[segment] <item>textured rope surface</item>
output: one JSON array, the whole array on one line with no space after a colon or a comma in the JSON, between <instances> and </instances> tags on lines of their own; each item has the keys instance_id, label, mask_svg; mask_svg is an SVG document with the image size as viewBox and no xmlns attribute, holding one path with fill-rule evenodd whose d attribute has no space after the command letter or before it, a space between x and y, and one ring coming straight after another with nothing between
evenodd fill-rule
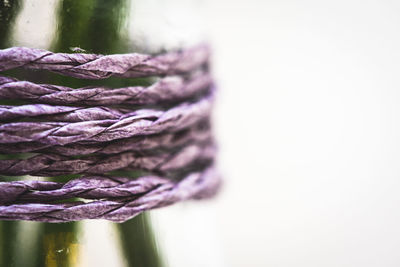
<instances>
[{"instance_id":1,"label":"textured rope surface","mask_svg":"<svg viewBox=\"0 0 400 267\"><path fill-rule=\"evenodd\" d=\"M114 75L121 77L127 77L131 78L138 77L150 76L171 75L184 73L192 70L206 63L209 57L209 48L205 45L199 45L199 46L184 50L154 56L134 53L130 54L102 55L77 53L73 54L59 53L55 53L44 50L22 47L16 47L0 50L0 71L3 71L20 67L34 69L49 70L64 75L85 79L100 79L107 78Z\"/></svg>"},{"instance_id":2,"label":"textured rope surface","mask_svg":"<svg viewBox=\"0 0 400 267\"><path fill-rule=\"evenodd\" d=\"M138 86L119 88L97 87L87 87L74 89L69 87L46 84L37 84L26 81L19 81L13 78L5 77L0 76L0 99L12 99L25 100L36 103L45 104L58 104L65 105L69 104L80 105L115 105L119 104L136 105L148 105L172 102L183 100L193 97L207 90L212 84L212 80L209 74L205 73L198 73L189 78L185 78L178 76L169 76L161 79L149 87Z\"/></svg>"},{"instance_id":3,"label":"textured rope surface","mask_svg":"<svg viewBox=\"0 0 400 267\"><path fill-rule=\"evenodd\" d=\"M38 176L52 176L87 173L88 174L101 174L116 170L124 169L133 170L137 169L153 171L165 172L179 169L184 167L195 161L201 162L213 160L215 149L213 145L190 145L185 147L177 152L169 152L148 156L142 156L132 152L127 152L106 157L102 156L93 156L80 159L72 159L72 158L54 154L46 155L40 155L32 157L28 159L20 160L0 160L0 175L26 175L26 174Z\"/></svg>"},{"instance_id":4,"label":"textured rope surface","mask_svg":"<svg viewBox=\"0 0 400 267\"><path fill-rule=\"evenodd\" d=\"M9 144L0 144L0 153L8 154L13 153L39 152L46 154L50 153L68 156L78 156L91 154L95 153L100 155L103 154L107 155L120 153L127 151L138 151L140 152L150 150L166 150L193 143L205 143L205 141L210 140L212 135L209 126L209 122L201 122L186 129L173 133L169 132L155 135L139 136L102 143L82 144L78 143L62 146L59 145L53 146L49 144L37 143L37 142Z\"/></svg>"},{"instance_id":5,"label":"textured rope surface","mask_svg":"<svg viewBox=\"0 0 400 267\"><path fill-rule=\"evenodd\" d=\"M92 120L120 120L129 115L132 111L128 109L119 108L119 109L104 107L82 107L60 106L55 106L44 104L32 104L28 105L14 106L4 105L0 105L0 121L20 120L26 118L32 118L39 117L40 120L67 122L76 122Z\"/></svg>"},{"instance_id":6,"label":"textured rope surface","mask_svg":"<svg viewBox=\"0 0 400 267\"><path fill-rule=\"evenodd\" d=\"M204 171L191 173L178 182L166 178L155 176L147 176L133 180L129 178L103 177L87 177L74 180L64 185L57 183L36 181L32 182L20 182L0 183L0 194L2 201L14 200L27 201L41 199L56 199L68 197L105 198L105 200L86 202L81 201L55 204L37 203L27 203L6 205L0 206L0 219L7 220L26 220L46 222L61 222L76 221L86 219L106 219L116 222L122 222L144 211L169 205L183 200L208 198L215 194L220 184L220 180L214 169L210 167Z\"/></svg>"},{"instance_id":7,"label":"textured rope surface","mask_svg":"<svg viewBox=\"0 0 400 267\"><path fill-rule=\"evenodd\" d=\"M163 76L148 86L132 86L117 88L90 86L76 89L59 85L41 84L0 76L0 99L8 100L7 105L0 105L0 164L0 178L9 182L0 182L0 220L28 220L46 222L65 222L86 219L105 219L121 223L144 211L165 206L188 199L200 199L213 196L220 186L220 180L213 167L216 151L210 125L210 118L215 89L208 68L209 49L205 44L191 48L158 55L130 54L107 55L54 53L43 50L19 47L0 50L0 71L18 68L37 70L47 70L64 75L85 79L102 79L112 76L132 78L136 77ZM113 177L115 173L133 172L150 173L137 178L123 177ZM65 183L57 182L61 175L81 176ZM44 180L35 176L52 177L53 181ZM35 154L17 154L29 152Z\"/></svg>"},{"instance_id":8,"label":"textured rope surface","mask_svg":"<svg viewBox=\"0 0 400 267\"><path fill-rule=\"evenodd\" d=\"M210 115L212 104L212 94L202 99L195 103L183 103L166 111L152 110L145 110L135 111L126 115L127 117L120 120L114 120L86 121L70 123L64 122L19 122L7 123L0 125L0 139L2 143L37 142L55 145L64 145L80 141L93 142L103 142L140 135L156 134L167 130L172 131L178 131L206 118Z\"/></svg>"}]
</instances>

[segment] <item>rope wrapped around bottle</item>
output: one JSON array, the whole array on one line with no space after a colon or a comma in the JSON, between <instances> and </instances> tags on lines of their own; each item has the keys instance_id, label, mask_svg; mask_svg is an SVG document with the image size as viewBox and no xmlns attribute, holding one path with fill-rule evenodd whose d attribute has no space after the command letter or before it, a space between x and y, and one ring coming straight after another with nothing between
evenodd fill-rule
<instances>
[{"instance_id":1,"label":"rope wrapped around bottle","mask_svg":"<svg viewBox=\"0 0 400 267\"><path fill-rule=\"evenodd\" d=\"M47 222L64 222L88 219L105 219L117 222L123 222L144 211L169 205L183 200L208 198L214 195L220 186L220 178L214 166L216 148L211 129L210 119L215 91L212 78L208 71L209 49L206 44L158 55L132 54L102 55L80 53L55 53L44 50L21 47L16 47L0 50L0 71L22 68L30 70L45 70L82 79L103 79L112 76L121 78L156 77L153 84L146 86L129 86L118 88L103 86L90 86L78 88L19 80L11 77L0 76L0 98L5 104L0 106L0 209L0 220L27 220ZM66 182L56 181L62 175L72 177Z\"/></svg>"}]
</instances>

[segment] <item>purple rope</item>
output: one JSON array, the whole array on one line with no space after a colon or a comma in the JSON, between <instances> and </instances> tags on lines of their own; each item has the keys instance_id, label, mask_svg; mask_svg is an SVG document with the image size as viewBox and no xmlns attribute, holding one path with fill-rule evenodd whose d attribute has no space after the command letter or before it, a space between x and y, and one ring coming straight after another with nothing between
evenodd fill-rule
<instances>
[{"instance_id":1,"label":"purple rope","mask_svg":"<svg viewBox=\"0 0 400 267\"><path fill-rule=\"evenodd\" d=\"M160 133L164 131L177 131L185 128L209 117L212 105L212 94L194 103L183 103L166 111L152 110L141 110L130 113L127 117L120 120L100 120L76 122L71 123L65 122L17 122L7 123L0 125L0 137L1 143L39 142L44 144L63 145L81 141L92 142L103 142L140 135L147 135Z\"/></svg>"},{"instance_id":2,"label":"purple rope","mask_svg":"<svg viewBox=\"0 0 400 267\"><path fill-rule=\"evenodd\" d=\"M105 219L117 222L123 222L147 210L163 207L184 200L209 198L216 193L220 185L220 180L214 169L210 167L204 171L191 173L177 183L167 178L152 176L144 177L134 180L129 178L101 177L87 177L74 180L64 185L50 182L13 182L0 185L0 199L6 201L14 198L28 201L32 198L35 200L45 198L57 199L67 197L82 196L89 199L96 198L104 198L106 199L89 202L71 202L55 204L39 203L27 203L6 205L0 206L0 220L26 220L46 222L61 222L76 221L86 219Z\"/></svg>"},{"instance_id":3,"label":"purple rope","mask_svg":"<svg viewBox=\"0 0 400 267\"><path fill-rule=\"evenodd\" d=\"M132 170L139 169L153 171L166 172L182 168L194 162L208 162L212 160L215 154L215 149L213 145L207 145L201 144L197 145L193 144L185 147L177 152L168 152L155 155L143 156L133 152L126 152L105 157L103 156L91 156L80 159L75 159L68 157L54 154L46 155L41 154L27 159L19 160L0 160L0 175L6 175L13 176L20 175L49 176L53 176L73 174L103 174L111 171L123 169Z\"/></svg>"},{"instance_id":4,"label":"purple rope","mask_svg":"<svg viewBox=\"0 0 400 267\"><path fill-rule=\"evenodd\" d=\"M213 78L206 72L210 50L205 44L188 49L157 55L131 54L107 55L54 53L43 50L19 47L0 50L0 71L18 68L49 70L60 74L85 79L103 79L111 76L124 77L166 76L147 87L139 86L118 88L96 87L71 88L57 85L39 84L0 76L0 99L20 100L29 102L20 106L0 105L0 152L5 154L30 152L39 153L23 159L0 159L0 175L15 176L26 175L37 176L84 175L66 183L32 180L0 182L0 220L27 220L47 222L65 222L86 219L103 219L122 222L144 211L165 206L188 199L200 199L213 196L219 188L220 180L212 166L206 167L215 161L215 148L209 122L214 98ZM124 171L136 170L140 172L148 171L154 174L135 178L110 177L103 175L117 170ZM150 105L162 105L164 109L149 109ZM200 168L204 170L194 171L178 179L183 173ZM78 197L85 201L73 201Z\"/></svg>"},{"instance_id":5,"label":"purple rope","mask_svg":"<svg viewBox=\"0 0 400 267\"><path fill-rule=\"evenodd\" d=\"M97 87L87 87L74 89L68 87L46 84L37 84L26 81L19 81L13 78L5 77L0 76L0 99L10 99L27 100L35 103L48 104L58 104L65 105L69 104L80 105L115 105L119 104L138 105L148 105L179 101L191 98L207 90L212 84L212 77L207 73L198 73L187 79L179 76L164 77L152 85L147 87L140 86L119 88Z\"/></svg>"},{"instance_id":6,"label":"purple rope","mask_svg":"<svg viewBox=\"0 0 400 267\"><path fill-rule=\"evenodd\" d=\"M55 106L44 104L31 104L27 105L13 106L0 105L0 121L20 120L26 118L33 118L38 117L42 120L65 122L76 122L94 120L119 120L129 116L132 111L128 109L115 109L104 107L82 107L60 106Z\"/></svg>"},{"instance_id":7,"label":"purple rope","mask_svg":"<svg viewBox=\"0 0 400 267\"><path fill-rule=\"evenodd\" d=\"M55 53L44 50L22 47L16 47L0 50L0 71L3 71L20 67L31 69L49 70L60 74L83 79L100 79L107 78L113 75L126 78L180 74L191 71L207 62L210 52L208 46L204 45L199 46L187 49L154 56L134 53L129 54L102 55L77 53L73 54L59 53Z\"/></svg>"},{"instance_id":8,"label":"purple rope","mask_svg":"<svg viewBox=\"0 0 400 267\"><path fill-rule=\"evenodd\" d=\"M140 136L136 136L129 138L116 140L103 143L95 143L85 144L77 143L61 146L59 145L53 146L49 144L37 143L37 142L9 144L0 144L0 153L7 154L33 152L39 152L45 154L57 154L67 156L88 155L93 153L106 155L115 154L127 151L139 151L139 152L151 150L166 150L193 143L204 143L209 140L211 140L212 135L209 127L208 122L201 122L186 129L173 133L165 133L154 135Z\"/></svg>"}]
</instances>

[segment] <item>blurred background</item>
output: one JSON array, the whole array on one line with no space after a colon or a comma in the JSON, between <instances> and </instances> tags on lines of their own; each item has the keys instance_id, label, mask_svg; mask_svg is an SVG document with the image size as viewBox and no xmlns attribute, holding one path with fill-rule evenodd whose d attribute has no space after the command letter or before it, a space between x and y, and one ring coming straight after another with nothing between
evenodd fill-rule
<instances>
[{"instance_id":1,"label":"blurred background","mask_svg":"<svg viewBox=\"0 0 400 267\"><path fill-rule=\"evenodd\" d=\"M400 212L398 208L400 201L400 106L400 81L398 73L400 69L400 2L392 0L346 0L328 1L306 0L192 0L128 0L129 19L122 23L121 30L128 29L137 50L159 51L159 44L168 49L197 42L207 37L213 47L213 67L219 90L214 117L214 126L220 149L218 164L225 181L222 193L213 201L183 203L149 213L152 231L148 229L146 216L133 219L134 236L151 241L167 266L214 267L224 266L239 267L317 267L324 266L363 267L400 266ZM49 49L58 30L54 23L58 4L72 1L24 0L15 21L11 44ZM113 224L102 221L86 221L80 224L83 233L74 244L79 247L80 266L127 266L119 246L113 241L119 238ZM16 239L30 250L37 245L25 236L37 226L33 223L22 223ZM126 249L142 245L132 239Z\"/></svg>"},{"instance_id":2,"label":"blurred background","mask_svg":"<svg viewBox=\"0 0 400 267\"><path fill-rule=\"evenodd\" d=\"M240 1L208 0L207 5L207 20L214 49L214 65L220 89L215 122L221 150L220 164L226 183L217 205L217 219L227 266L272 266L276 267L323 266L400 266L400 228L399 195L400 183L400 106L400 48L400 2L390 0L370 1L346 0L330 1L254 0Z\"/></svg>"}]
</instances>

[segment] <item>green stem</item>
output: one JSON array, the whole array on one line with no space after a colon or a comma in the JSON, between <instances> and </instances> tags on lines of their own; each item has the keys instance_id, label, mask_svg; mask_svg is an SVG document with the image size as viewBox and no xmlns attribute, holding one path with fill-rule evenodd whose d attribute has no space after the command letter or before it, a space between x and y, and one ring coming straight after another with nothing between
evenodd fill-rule
<instances>
[{"instance_id":1,"label":"green stem","mask_svg":"<svg viewBox=\"0 0 400 267\"><path fill-rule=\"evenodd\" d=\"M15 258L17 256L16 253L18 250L17 243L15 240L18 230L18 222L10 221L3 221L0 225L0 231L1 235L0 242L0 266L3 267L7 267L14 266Z\"/></svg>"},{"instance_id":2,"label":"green stem","mask_svg":"<svg viewBox=\"0 0 400 267\"><path fill-rule=\"evenodd\" d=\"M148 213L144 213L124 223L117 225L117 227L119 234L124 254L127 261L129 267L160 267L164 265L159 254L153 233L150 225Z\"/></svg>"},{"instance_id":3,"label":"green stem","mask_svg":"<svg viewBox=\"0 0 400 267\"><path fill-rule=\"evenodd\" d=\"M0 0L0 49L6 48L9 44L9 37L15 21L16 15L19 12L21 4L20 5L20 0L10 0L6 1L4 0Z\"/></svg>"}]
</instances>

